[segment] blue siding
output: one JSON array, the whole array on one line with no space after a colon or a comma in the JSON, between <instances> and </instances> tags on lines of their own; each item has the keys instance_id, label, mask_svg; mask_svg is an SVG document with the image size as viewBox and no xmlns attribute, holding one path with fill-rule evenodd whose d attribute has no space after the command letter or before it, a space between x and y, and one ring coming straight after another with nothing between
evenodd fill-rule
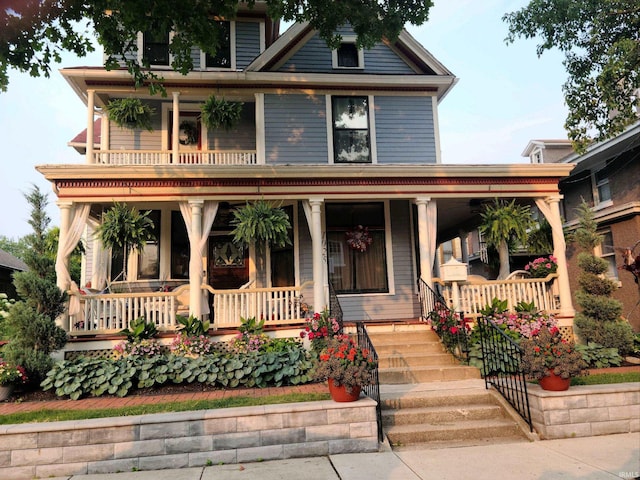
<instances>
[{"instance_id":1,"label":"blue siding","mask_svg":"<svg viewBox=\"0 0 640 480\"><path fill-rule=\"evenodd\" d=\"M378 163L382 164L419 163L436 163L435 132L432 105L432 97L375 96L375 117Z\"/></svg>"},{"instance_id":2,"label":"blue siding","mask_svg":"<svg viewBox=\"0 0 640 480\"><path fill-rule=\"evenodd\" d=\"M229 130L219 129L208 130L208 145L211 150L256 150L255 106L255 103L244 102L240 122L235 128Z\"/></svg>"},{"instance_id":3,"label":"blue siding","mask_svg":"<svg viewBox=\"0 0 640 480\"><path fill-rule=\"evenodd\" d=\"M355 73L376 74L415 74L414 70L399 57L385 43L379 43L371 49L364 51L364 69L332 69L332 51L320 37L317 33L281 67L279 71L299 72L351 74ZM348 30L341 34L350 34Z\"/></svg>"},{"instance_id":4,"label":"blue siding","mask_svg":"<svg viewBox=\"0 0 640 480\"><path fill-rule=\"evenodd\" d=\"M239 70L243 70L260 54L260 24L256 22L236 22L236 68Z\"/></svg>"},{"instance_id":5,"label":"blue siding","mask_svg":"<svg viewBox=\"0 0 640 480\"><path fill-rule=\"evenodd\" d=\"M152 101L148 103L155 109L152 119L152 125L153 131L141 130L140 129L134 130L119 127L110 121L109 126L110 132L108 149L113 150L121 149L124 150L161 150L162 144L161 131L162 127L161 114L162 109L160 101Z\"/></svg>"},{"instance_id":6,"label":"blue siding","mask_svg":"<svg viewBox=\"0 0 640 480\"><path fill-rule=\"evenodd\" d=\"M265 155L267 164L293 164L328 163L326 114L325 99L324 95L281 95L265 94L264 98L265 122Z\"/></svg>"}]
</instances>

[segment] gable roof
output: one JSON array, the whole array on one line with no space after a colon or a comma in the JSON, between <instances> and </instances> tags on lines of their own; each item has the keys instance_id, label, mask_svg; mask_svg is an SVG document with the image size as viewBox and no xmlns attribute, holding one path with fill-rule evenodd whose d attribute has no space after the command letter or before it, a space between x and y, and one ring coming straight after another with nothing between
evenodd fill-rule
<instances>
[{"instance_id":1,"label":"gable roof","mask_svg":"<svg viewBox=\"0 0 640 480\"><path fill-rule=\"evenodd\" d=\"M72 147L81 154L86 154L87 136L87 129L85 129L76 135L67 145ZM99 148L101 141L101 116L94 121L94 147Z\"/></svg>"},{"instance_id":2,"label":"gable roof","mask_svg":"<svg viewBox=\"0 0 640 480\"><path fill-rule=\"evenodd\" d=\"M13 270L24 271L28 270L28 266L21 260L7 252L3 250L0 250L0 268L4 268Z\"/></svg>"}]
</instances>

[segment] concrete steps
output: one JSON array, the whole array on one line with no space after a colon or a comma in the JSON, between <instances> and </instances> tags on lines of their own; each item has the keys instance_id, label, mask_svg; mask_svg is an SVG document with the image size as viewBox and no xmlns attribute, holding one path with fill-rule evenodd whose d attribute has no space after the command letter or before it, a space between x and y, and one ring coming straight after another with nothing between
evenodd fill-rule
<instances>
[{"instance_id":1,"label":"concrete steps","mask_svg":"<svg viewBox=\"0 0 640 480\"><path fill-rule=\"evenodd\" d=\"M476 445L486 443L526 441L527 437L523 430L523 424L510 408L495 392L486 389L478 369L461 364L445 350L436 333L426 324L397 325L367 325L367 330L378 355L383 430L393 448L430 447Z\"/></svg>"}]
</instances>

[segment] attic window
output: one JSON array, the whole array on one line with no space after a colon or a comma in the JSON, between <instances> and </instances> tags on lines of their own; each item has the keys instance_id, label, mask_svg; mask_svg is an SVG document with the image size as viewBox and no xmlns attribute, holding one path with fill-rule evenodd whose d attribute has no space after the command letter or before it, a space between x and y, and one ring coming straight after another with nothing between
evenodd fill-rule
<instances>
[{"instance_id":1,"label":"attic window","mask_svg":"<svg viewBox=\"0 0 640 480\"><path fill-rule=\"evenodd\" d=\"M364 68L364 58L363 51L356 46L355 38L349 38L344 40L338 48L339 49L333 51L333 68L342 69L342 68L349 69L360 69Z\"/></svg>"}]
</instances>

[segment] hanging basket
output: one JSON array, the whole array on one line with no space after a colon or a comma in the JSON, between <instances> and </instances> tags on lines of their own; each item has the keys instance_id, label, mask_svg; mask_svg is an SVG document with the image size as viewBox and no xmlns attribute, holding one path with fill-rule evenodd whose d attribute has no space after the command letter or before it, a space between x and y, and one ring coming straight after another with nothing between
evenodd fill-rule
<instances>
[{"instance_id":1,"label":"hanging basket","mask_svg":"<svg viewBox=\"0 0 640 480\"><path fill-rule=\"evenodd\" d=\"M361 225L359 225L352 230L353 231L346 232L346 241L349 247L353 250L361 252L366 252L369 246L373 243L373 239L370 235L368 228Z\"/></svg>"},{"instance_id":2,"label":"hanging basket","mask_svg":"<svg viewBox=\"0 0 640 480\"><path fill-rule=\"evenodd\" d=\"M105 108L108 115L109 119L122 128L131 129L145 129L149 131L153 131L152 124L152 116L155 110L147 104L136 98L117 98L109 101Z\"/></svg>"},{"instance_id":3,"label":"hanging basket","mask_svg":"<svg viewBox=\"0 0 640 480\"><path fill-rule=\"evenodd\" d=\"M242 113L243 103L228 101L223 98L219 99L212 94L201 107L201 119L206 128L213 129L221 128L225 130L229 130L235 127L239 123Z\"/></svg>"}]
</instances>

